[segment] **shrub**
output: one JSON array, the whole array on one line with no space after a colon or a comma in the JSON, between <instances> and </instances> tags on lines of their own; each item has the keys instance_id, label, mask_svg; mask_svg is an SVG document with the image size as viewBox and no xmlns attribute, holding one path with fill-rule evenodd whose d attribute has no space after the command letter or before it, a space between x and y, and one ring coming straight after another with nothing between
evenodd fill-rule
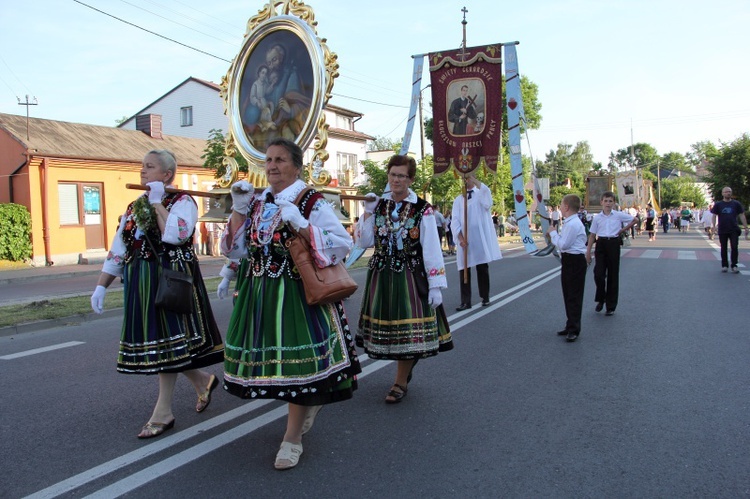
<instances>
[{"instance_id":1,"label":"shrub","mask_svg":"<svg viewBox=\"0 0 750 499\"><path fill-rule=\"evenodd\" d=\"M31 232L31 216L25 206L13 203L0 204L0 260L21 261L31 258L32 254L32 248L30 236Z\"/></svg>"}]
</instances>

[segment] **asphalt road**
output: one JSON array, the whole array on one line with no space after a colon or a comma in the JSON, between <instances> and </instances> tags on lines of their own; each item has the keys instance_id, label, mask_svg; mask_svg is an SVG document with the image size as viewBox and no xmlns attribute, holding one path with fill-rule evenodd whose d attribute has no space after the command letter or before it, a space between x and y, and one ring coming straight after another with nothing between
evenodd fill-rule
<instances>
[{"instance_id":1,"label":"asphalt road","mask_svg":"<svg viewBox=\"0 0 750 499\"><path fill-rule=\"evenodd\" d=\"M174 401L176 428L157 440L143 441L134 438L152 410L157 391L155 377L119 375L114 368L121 317L114 317L0 339L0 374L5 399L1 406L3 497L387 497L750 497L750 442L747 304L750 273L722 274L709 242L696 232L660 237L655 244L639 238L622 260L620 302L614 317L594 313L592 269L587 280L582 334L576 343L567 343L555 334L565 323L556 258L533 258L516 251L491 265L493 304L467 311L454 312L459 303L456 266L449 264L449 290L443 294L454 334L455 349L419 363L403 403L393 406L382 403L395 372L392 362L366 360L355 399L324 408L304 442L304 453L296 469L280 472L273 469L273 460L285 428L285 406L275 401L244 401L218 391L205 413L194 413L195 395L187 380L179 378ZM220 328L225 331L232 305L228 300L212 302ZM356 327L360 292L345 303L351 324ZM742 241L742 262L750 262L747 243ZM362 284L364 270L352 274ZM221 365L210 368L218 376Z\"/></svg>"}]
</instances>

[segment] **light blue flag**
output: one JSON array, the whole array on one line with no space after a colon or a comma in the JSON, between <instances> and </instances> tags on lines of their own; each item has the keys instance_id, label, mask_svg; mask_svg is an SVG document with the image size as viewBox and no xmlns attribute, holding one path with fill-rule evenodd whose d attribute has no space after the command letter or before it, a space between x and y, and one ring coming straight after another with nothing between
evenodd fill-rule
<instances>
[{"instance_id":1,"label":"light blue flag","mask_svg":"<svg viewBox=\"0 0 750 499\"><path fill-rule=\"evenodd\" d=\"M411 103L406 129L399 154L405 156L408 152L415 122L421 89L421 83L423 70L424 56L414 56L414 64L412 82L413 80Z\"/></svg>"},{"instance_id":2,"label":"light blue flag","mask_svg":"<svg viewBox=\"0 0 750 499\"><path fill-rule=\"evenodd\" d=\"M345 266L347 269L363 255L365 251L365 248L362 248L356 245L354 245L350 251L345 261Z\"/></svg>"},{"instance_id":3,"label":"light blue flag","mask_svg":"<svg viewBox=\"0 0 750 499\"><path fill-rule=\"evenodd\" d=\"M523 178L523 172L521 156L520 133L520 118L523 112L523 107L521 95L520 78L515 44L505 44L504 49L506 64L505 77L509 134L508 140L510 155L512 183L515 205L515 216L521 238L527 253L538 251L531 233L529 219L526 204L526 196Z\"/></svg>"}]
</instances>

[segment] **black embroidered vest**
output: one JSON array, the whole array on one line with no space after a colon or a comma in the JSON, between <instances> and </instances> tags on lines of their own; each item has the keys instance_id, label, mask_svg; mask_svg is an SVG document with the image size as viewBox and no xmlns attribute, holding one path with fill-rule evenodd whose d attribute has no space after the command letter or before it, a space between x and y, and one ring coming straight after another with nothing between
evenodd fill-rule
<instances>
[{"instance_id":1,"label":"black embroidered vest","mask_svg":"<svg viewBox=\"0 0 750 499\"><path fill-rule=\"evenodd\" d=\"M135 258L147 260L154 259L153 251L143 235L140 240L135 238L137 226L133 211L134 200L128 206L126 213L121 222L125 224L123 228L122 237L126 247L125 263L129 263ZM193 233L183 245L175 245L161 242L161 233L156 225L147 231L149 239L159 252L166 253L172 262L179 260L187 262L195 260L195 256L193 248ZM162 204L169 212L177 200L186 195L182 193L169 193L162 199Z\"/></svg>"},{"instance_id":2,"label":"black embroidered vest","mask_svg":"<svg viewBox=\"0 0 750 499\"><path fill-rule=\"evenodd\" d=\"M301 279L286 246L286 241L293 235L286 223L280 222L274 231L271 241L265 245L260 242L257 221L264 208L264 201L256 198L251 204L248 211L248 220L249 226L245 233L245 241L249 259L248 273L256 277L266 276L273 278L277 278L284 274L296 280ZM310 214L318 199L323 199L323 195L311 188L303 197L297 206L305 219L309 219Z\"/></svg>"},{"instance_id":3,"label":"black embroidered vest","mask_svg":"<svg viewBox=\"0 0 750 499\"><path fill-rule=\"evenodd\" d=\"M375 218L374 229L374 253L369 262L369 268L379 271L388 268L395 272L402 272L406 266L413 274L424 275L424 265L420 235L420 227L423 215L431 205L425 200L418 197L416 203L403 203L399 211L397 221L392 218L396 204L393 200L381 199L373 213ZM402 243L399 250L399 239Z\"/></svg>"}]
</instances>

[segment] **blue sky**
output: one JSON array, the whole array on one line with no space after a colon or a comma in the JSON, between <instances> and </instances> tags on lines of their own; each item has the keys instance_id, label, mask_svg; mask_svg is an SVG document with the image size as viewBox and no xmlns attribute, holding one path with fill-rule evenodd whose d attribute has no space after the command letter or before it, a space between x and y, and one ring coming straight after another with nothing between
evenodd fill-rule
<instances>
[{"instance_id":1,"label":"blue sky","mask_svg":"<svg viewBox=\"0 0 750 499\"><path fill-rule=\"evenodd\" d=\"M467 7L467 45L517 41L520 72L538 84L543 117L542 126L523 141L524 154L540 159L558 144L588 140L596 160L606 164L610 152L628 146L632 140L651 143L660 154L688 151L692 143L702 140L729 142L750 129L750 66L747 62L750 51L750 2L746 0L684 1L662 0L524 0L515 2L422 0L365 2L348 0L308 0L316 15L318 34L338 56L340 68L331 103L366 114L355 126L365 134L401 139L409 110L412 55L460 47L462 7ZM131 0L5 0L0 3L0 112L24 115L27 108L18 105L17 98L36 97L39 105L29 108L34 117L112 126L118 118L130 116L190 76L218 83L241 48L246 22L265 4L261 1ZM203 54L150 34L86 7L82 3L211 54ZM419 151L417 131L410 150Z\"/></svg>"}]
</instances>

